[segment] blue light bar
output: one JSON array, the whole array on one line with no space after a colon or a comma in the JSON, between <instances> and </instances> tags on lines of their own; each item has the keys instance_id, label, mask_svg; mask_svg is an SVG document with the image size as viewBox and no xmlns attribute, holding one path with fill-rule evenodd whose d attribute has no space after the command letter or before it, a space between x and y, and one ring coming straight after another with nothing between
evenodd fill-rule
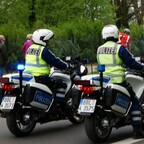
<instances>
[{"instance_id":1,"label":"blue light bar","mask_svg":"<svg viewBox=\"0 0 144 144\"><path fill-rule=\"evenodd\" d=\"M98 65L97 71L98 70L100 72L104 72L105 70L105 65Z\"/></svg>"},{"instance_id":2,"label":"blue light bar","mask_svg":"<svg viewBox=\"0 0 144 144\"><path fill-rule=\"evenodd\" d=\"M24 64L18 64L17 66L17 70L22 71L26 68L25 67Z\"/></svg>"}]
</instances>

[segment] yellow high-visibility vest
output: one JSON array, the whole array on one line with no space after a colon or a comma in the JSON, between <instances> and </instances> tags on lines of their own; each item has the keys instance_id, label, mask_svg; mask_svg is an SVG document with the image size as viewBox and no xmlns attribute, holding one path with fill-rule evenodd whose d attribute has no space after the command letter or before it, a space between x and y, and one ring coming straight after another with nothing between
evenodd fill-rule
<instances>
[{"instance_id":1,"label":"yellow high-visibility vest","mask_svg":"<svg viewBox=\"0 0 144 144\"><path fill-rule=\"evenodd\" d=\"M114 42L110 41L107 42L98 48L97 53L97 58L98 64L102 64L105 65L105 70L104 74L105 74L112 77L112 82L115 83L120 83L124 81L125 77L125 68L123 67L123 63L118 54L119 50L121 45L118 44Z\"/></svg>"},{"instance_id":2,"label":"yellow high-visibility vest","mask_svg":"<svg viewBox=\"0 0 144 144\"><path fill-rule=\"evenodd\" d=\"M50 66L48 66L48 64L41 58L42 52L44 48L44 46L36 45L37 44L32 44L28 49L26 55L25 71L24 72L30 73L34 75L35 76L45 75L49 75L50 71Z\"/></svg>"}]
</instances>

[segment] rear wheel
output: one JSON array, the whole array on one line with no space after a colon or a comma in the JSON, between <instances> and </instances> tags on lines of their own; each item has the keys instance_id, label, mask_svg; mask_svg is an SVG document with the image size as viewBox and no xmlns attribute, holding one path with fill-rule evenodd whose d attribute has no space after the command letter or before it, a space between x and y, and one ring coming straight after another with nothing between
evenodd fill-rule
<instances>
[{"instance_id":1,"label":"rear wheel","mask_svg":"<svg viewBox=\"0 0 144 144\"><path fill-rule=\"evenodd\" d=\"M86 133L89 139L95 143L99 142L103 142L104 141L108 138L111 133L112 127L110 126L107 118L98 114L94 115L88 116L85 117L85 127Z\"/></svg>"},{"instance_id":2,"label":"rear wheel","mask_svg":"<svg viewBox=\"0 0 144 144\"><path fill-rule=\"evenodd\" d=\"M7 114L6 119L7 124L8 128L11 132L13 134L18 137L25 136L31 133L34 129L36 125L36 122L34 121L32 115L33 117L33 113L29 110L31 109L23 109L20 107L16 107L16 108L11 111L11 112Z\"/></svg>"}]
</instances>

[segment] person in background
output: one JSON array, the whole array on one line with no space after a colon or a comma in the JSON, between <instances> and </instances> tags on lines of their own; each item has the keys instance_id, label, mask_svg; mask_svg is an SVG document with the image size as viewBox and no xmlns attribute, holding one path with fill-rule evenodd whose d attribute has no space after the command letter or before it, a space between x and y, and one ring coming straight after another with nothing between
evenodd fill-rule
<instances>
[{"instance_id":1,"label":"person in background","mask_svg":"<svg viewBox=\"0 0 144 144\"><path fill-rule=\"evenodd\" d=\"M4 35L0 35L0 77L2 77L4 73L6 64L7 64L8 60L8 55L6 49L5 43L5 39ZM0 103L1 105L2 95L2 91L0 87ZM1 116L1 112L0 110L0 114Z\"/></svg>"},{"instance_id":2,"label":"person in background","mask_svg":"<svg viewBox=\"0 0 144 144\"><path fill-rule=\"evenodd\" d=\"M110 24L108 25L106 25L102 30L102 37L105 41L105 43L98 48L97 53L97 58L98 64L102 64L105 65L105 70L104 74L108 75L112 77L112 82L119 85L124 86L129 92L131 96L132 100L131 115L133 130L133 138L144 138L144 133L141 127L142 126L141 109L140 103L136 97L131 85L126 81L125 76L125 69L123 66L123 64L132 69L138 70L142 72L144 72L144 65L143 65L135 60L131 53L122 45L117 43L118 39L118 35L119 31L117 27L117 26Z\"/></svg>"},{"instance_id":3,"label":"person in background","mask_svg":"<svg viewBox=\"0 0 144 144\"><path fill-rule=\"evenodd\" d=\"M128 49L130 52L131 50L131 44L132 40L130 36L130 31L127 27L126 29L125 27L124 32L119 32L119 39L118 43L122 45Z\"/></svg>"},{"instance_id":4,"label":"person in background","mask_svg":"<svg viewBox=\"0 0 144 144\"><path fill-rule=\"evenodd\" d=\"M26 43L25 41L22 47L22 51L24 54L25 57L27 50L32 44L32 34L28 34L26 37Z\"/></svg>"},{"instance_id":5,"label":"person in background","mask_svg":"<svg viewBox=\"0 0 144 144\"><path fill-rule=\"evenodd\" d=\"M57 57L49 50L49 46L48 44L49 40L53 38L54 34L53 31L52 31L48 29L37 29L33 34L32 39L33 43L28 49L26 55L25 68L24 72L26 73L30 73L34 75L36 80L36 82L42 83L48 85L50 88L51 86L51 84L49 76L50 72L50 66L53 66L59 69L63 69L64 70L68 68L70 66L65 62L61 60L61 59Z\"/></svg>"},{"instance_id":6,"label":"person in background","mask_svg":"<svg viewBox=\"0 0 144 144\"><path fill-rule=\"evenodd\" d=\"M5 43L5 39L4 35L0 35L0 77L2 77L4 73L5 70L4 69L8 61L8 55L6 49Z\"/></svg>"}]
</instances>

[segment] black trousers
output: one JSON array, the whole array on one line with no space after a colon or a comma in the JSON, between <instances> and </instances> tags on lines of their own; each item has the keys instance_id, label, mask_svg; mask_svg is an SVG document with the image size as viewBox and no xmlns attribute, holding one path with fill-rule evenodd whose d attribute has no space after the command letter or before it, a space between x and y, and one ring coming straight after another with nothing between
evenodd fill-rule
<instances>
[{"instance_id":1,"label":"black trousers","mask_svg":"<svg viewBox=\"0 0 144 144\"><path fill-rule=\"evenodd\" d=\"M35 76L35 79L37 83L40 83L46 85L51 89L53 88L53 82L51 78L50 79L49 75L44 75L40 76Z\"/></svg>"},{"instance_id":2,"label":"black trousers","mask_svg":"<svg viewBox=\"0 0 144 144\"><path fill-rule=\"evenodd\" d=\"M141 106L139 101L137 97L136 96L135 92L133 90L132 86L126 81L122 82L124 83L118 84L122 86L123 86L127 89L131 96L132 101L131 114L132 125L135 129L135 127L138 128L136 127L141 127L142 122L141 113Z\"/></svg>"}]
</instances>

